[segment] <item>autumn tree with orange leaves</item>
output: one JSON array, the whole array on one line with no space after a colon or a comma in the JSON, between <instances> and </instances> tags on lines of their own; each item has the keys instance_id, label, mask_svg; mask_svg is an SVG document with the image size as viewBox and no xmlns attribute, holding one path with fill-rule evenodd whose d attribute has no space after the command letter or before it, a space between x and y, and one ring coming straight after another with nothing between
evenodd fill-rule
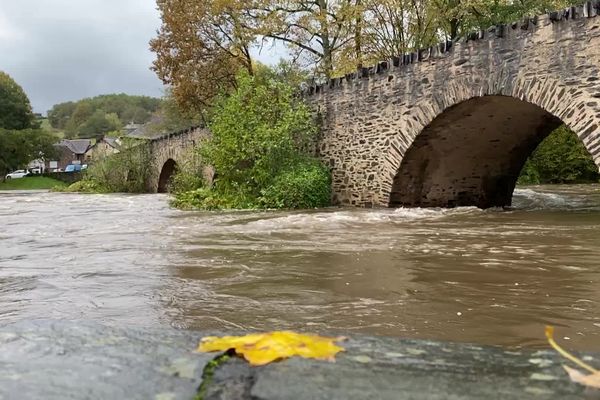
<instances>
[{"instance_id":1,"label":"autumn tree with orange leaves","mask_svg":"<svg viewBox=\"0 0 600 400\"><path fill-rule=\"evenodd\" d=\"M152 68L163 82L171 88L173 97L183 109L199 111L206 108L220 91L229 89L235 86L235 76L240 69L245 69L251 73L253 68L250 52L250 47L255 40L253 21L246 16L245 1L241 0L158 0L157 5L162 17L162 24L157 37L150 42L151 50L158 54Z\"/></svg>"}]
</instances>

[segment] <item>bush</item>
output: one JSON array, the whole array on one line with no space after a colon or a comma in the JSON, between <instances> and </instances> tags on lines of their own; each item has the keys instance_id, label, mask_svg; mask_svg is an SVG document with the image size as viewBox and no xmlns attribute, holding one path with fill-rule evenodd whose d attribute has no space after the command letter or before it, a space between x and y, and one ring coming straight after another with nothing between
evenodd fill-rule
<instances>
[{"instance_id":1,"label":"bush","mask_svg":"<svg viewBox=\"0 0 600 400\"><path fill-rule=\"evenodd\" d=\"M147 191L146 185L149 175L150 154L149 149L145 142L133 142L123 144L119 153L111 155L96 161L85 172L83 180L70 186L68 190L73 191L101 193L142 193Z\"/></svg>"},{"instance_id":2,"label":"bush","mask_svg":"<svg viewBox=\"0 0 600 400\"><path fill-rule=\"evenodd\" d=\"M330 172L321 164L314 161L305 161L299 163L289 170L284 172L277 176L272 185L262 191L262 195L260 198L261 205L267 208L277 208L300 209L323 207L330 204L331 192Z\"/></svg>"},{"instance_id":3,"label":"bush","mask_svg":"<svg viewBox=\"0 0 600 400\"><path fill-rule=\"evenodd\" d=\"M219 178L215 189L228 191L242 187L256 197L260 196L262 190L269 186L278 174L291 167L293 162L301 158L302 149L308 148L316 133L316 128L308 107L293 95L292 87L276 80L250 76L243 72L238 78L238 88L232 95L220 97L212 113L209 127L213 137L200 148L201 156L205 163L214 167Z\"/></svg>"},{"instance_id":4,"label":"bush","mask_svg":"<svg viewBox=\"0 0 600 400\"><path fill-rule=\"evenodd\" d=\"M246 72L239 75L237 90L228 96L221 96L213 109L209 126L213 137L200 145L198 154L204 165L210 165L214 168L216 177L210 188L208 184L201 184L199 172L187 172L185 168L175 180L175 199L171 202L174 206L186 209L195 208L211 210L217 209L264 208L312 208L330 205L330 172L318 161L310 155L310 148L314 141L317 128L310 111L293 93L293 88L263 71L257 76L249 76ZM196 189L190 190L196 184Z\"/></svg>"},{"instance_id":5,"label":"bush","mask_svg":"<svg viewBox=\"0 0 600 400\"><path fill-rule=\"evenodd\" d=\"M208 168L202 163L198 153L194 150L185 156L179 165L171 179L169 186L168 191L172 193L181 193L194 190L205 186L209 186L209 182L205 182L205 179L210 180L208 177Z\"/></svg>"},{"instance_id":6,"label":"bush","mask_svg":"<svg viewBox=\"0 0 600 400\"><path fill-rule=\"evenodd\" d=\"M217 192L210 188L199 188L194 190L177 193L171 203L175 207L188 210L193 209L211 210L232 209L255 209L259 207L256 199L242 192L237 194L229 193L223 193Z\"/></svg>"},{"instance_id":7,"label":"bush","mask_svg":"<svg viewBox=\"0 0 600 400\"><path fill-rule=\"evenodd\" d=\"M92 180L84 180L86 179L76 182L65 188L57 187L53 188L53 191L58 192L70 192L93 193L108 193L108 190L96 182Z\"/></svg>"}]
</instances>

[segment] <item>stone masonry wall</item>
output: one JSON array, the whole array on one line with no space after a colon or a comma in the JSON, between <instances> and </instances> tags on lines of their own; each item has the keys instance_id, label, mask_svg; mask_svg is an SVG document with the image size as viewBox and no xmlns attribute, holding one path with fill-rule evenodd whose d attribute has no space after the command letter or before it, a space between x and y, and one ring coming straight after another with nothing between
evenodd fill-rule
<instances>
[{"instance_id":1,"label":"stone masonry wall","mask_svg":"<svg viewBox=\"0 0 600 400\"><path fill-rule=\"evenodd\" d=\"M579 137L592 155L596 163L600 165L600 19L600 1L476 33L462 40L382 62L374 68L364 68L356 74L332 80L326 85L311 88L307 96L308 101L321 115L323 124L318 146L318 154L332 168L334 203L366 207L389 205L395 178L400 172L403 159L417 138L435 119L462 102L484 96L508 96L531 104L566 123ZM478 141L469 136L453 134L451 129L446 133L438 133L436 138L450 152L463 148L467 154L478 154ZM472 181L478 177L476 170L486 159L471 164L473 170L459 172ZM473 135L492 135L495 127L489 123L487 129ZM440 180L437 184L452 186L458 179L448 177L447 182ZM530 153L532 145L540 141L529 138L526 151ZM447 127L457 126L461 119L447 121ZM513 175L516 168L512 166L501 173ZM525 131L507 132L503 134L526 135ZM468 110L461 110L463 117L471 117ZM473 113L487 108L473 106ZM520 157L514 157L516 165L521 162ZM436 190L441 194L445 189L438 186ZM477 182L467 189L476 190ZM490 167L489 174L499 174Z\"/></svg>"}]
</instances>

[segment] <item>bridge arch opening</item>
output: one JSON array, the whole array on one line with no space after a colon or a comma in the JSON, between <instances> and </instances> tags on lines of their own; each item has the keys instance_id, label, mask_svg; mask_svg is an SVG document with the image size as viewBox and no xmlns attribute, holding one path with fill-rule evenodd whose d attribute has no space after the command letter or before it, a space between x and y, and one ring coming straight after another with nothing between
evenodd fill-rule
<instances>
[{"instance_id":1,"label":"bridge arch opening","mask_svg":"<svg viewBox=\"0 0 600 400\"><path fill-rule=\"evenodd\" d=\"M177 163L172 159L168 159L163 165L159 177L158 186L158 190L157 188L158 193L168 193L169 189L172 179L177 170Z\"/></svg>"},{"instance_id":2,"label":"bridge arch opening","mask_svg":"<svg viewBox=\"0 0 600 400\"><path fill-rule=\"evenodd\" d=\"M447 109L437 117L418 134L404 156L394 178L389 203L389 207L441 207L474 206L482 208L510 206L516 182L527 159L544 139L562 124L561 120L539 106L509 96L483 96L469 99Z\"/></svg>"}]
</instances>

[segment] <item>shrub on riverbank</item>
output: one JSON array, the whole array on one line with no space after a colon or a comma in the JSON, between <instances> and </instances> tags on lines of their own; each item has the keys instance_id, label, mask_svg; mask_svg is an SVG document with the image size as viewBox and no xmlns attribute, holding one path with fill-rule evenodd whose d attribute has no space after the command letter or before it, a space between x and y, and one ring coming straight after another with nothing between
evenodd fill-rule
<instances>
[{"instance_id":1,"label":"shrub on riverbank","mask_svg":"<svg viewBox=\"0 0 600 400\"><path fill-rule=\"evenodd\" d=\"M74 183L66 187L54 187L53 191L59 192L96 193L109 193L109 191L94 181L89 179L84 179Z\"/></svg>"},{"instance_id":2,"label":"shrub on riverbank","mask_svg":"<svg viewBox=\"0 0 600 400\"><path fill-rule=\"evenodd\" d=\"M260 199L261 206L269 208L303 209L321 206L329 204L331 196L330 188L331 184L329 171L320 163L310 160L298 164L277 176L269 187L262 191Z\"/></svg>"},{"instance_id":3,"label":"shrub on riverbank","mask_svg":"<svg viewBox=\"0 0 600 400\"><path fill-rule=\"evenodd\" d=\"M255 77L243 72L238 77L238 87L232 94L219 98L212 112L209 125L213 137L197 149L205 165L211 165L215 171L215 181L193 190L176 191L173 205L180 208L219 209L244 208L309 208L327 206L330 200L330 180L329 171L309 154L317 131L317 127L307 106L295 96L291 86L276 79L272 73L259 74Z\"/></svg>"},{"instance_id":4,"label":"shrub on riverbank","mask_svg":"<svg viewBox=\"0 0 600 400\"><path fill-rule=\"evenodd\" d=\"M123 143L119 153L111 155L99 160L95 160L86 171L82 180L73 184L64 190L70 192L99 193L142 193L146 191L146 183L148 179L150 169L148 166L151 162L149 149L144 142L131 141L133 142Z\"/></svg>"}]
</instances>

